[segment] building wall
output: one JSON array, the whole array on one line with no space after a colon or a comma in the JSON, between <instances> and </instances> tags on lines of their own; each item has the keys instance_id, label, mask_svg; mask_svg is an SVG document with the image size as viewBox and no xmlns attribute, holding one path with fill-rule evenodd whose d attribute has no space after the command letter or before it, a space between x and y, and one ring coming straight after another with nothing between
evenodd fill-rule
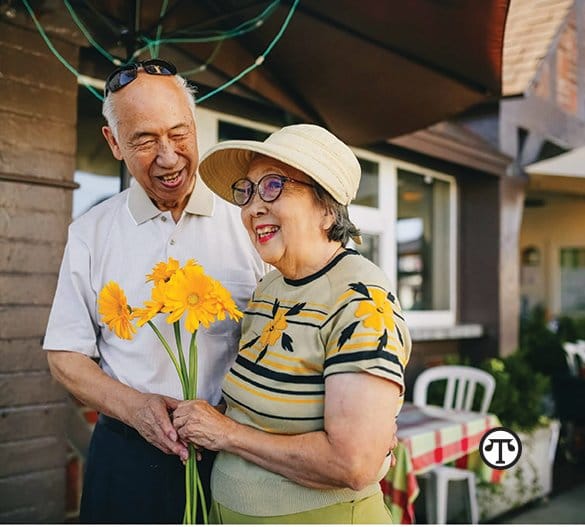
<instances>
[{"instance_id":1,"label":"building wall","mask_svg":"<svg viewBox=\"0 0 585 527\"><path fill-rule=\"evenodd\" d=\"M585 198L550 195L543 200L542 206L526 208L524 213L520 243L520 251L530 247L537 248L540 256L538 265L529 265L523 266L521 293L526 296L530 308L540 303L548 307L551 315L557 315L560 307L560 266L559 257L561 248L585 247Z\"/></svg>"},{"instance_id":2,"label":"building wall","mask_svg":"<svg viewBox=\"0 0 585 527\"><path fill-rule=\"evenodd\" d=\"M57 274L70 220L76 143L76 79L56 59L36 32L0 20L0 231L0 523L30 523L63 522L65 506L66 417L67 398L64 392L51 378L41 344L57 279ZM77 46L55 39L59 51L74 66L77 62Z\"/></svg>"},{"instance_id":3,"label":"building wall","mask_svg":"<svg viewBox=\"0 0 585 527\"><path fill-rule=\"evenodd\" d=\"M463 323L480 323L483 327L484 335L480 340L462 341L461 352L473 360L478 360L484 357L498 355L500 342L500 327L499 312L501 308L500 295L500 283L501 279L499 265L500 221L497 212L500 208L500 187L502 179L469 171L459 179L460 190L459 251L459 320Z\"/></svg>"}]
</instances>

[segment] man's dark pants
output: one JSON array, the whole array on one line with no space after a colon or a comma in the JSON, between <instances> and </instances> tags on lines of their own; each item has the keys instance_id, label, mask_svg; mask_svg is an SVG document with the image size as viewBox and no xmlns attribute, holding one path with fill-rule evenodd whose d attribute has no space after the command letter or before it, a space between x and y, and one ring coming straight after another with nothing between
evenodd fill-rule
<instances>
[{"instance_id":1,"label":"man's dark pants","mask_svg":"<svg viewBox=\"0 0 585 527\"><path fill-rule=\"evenodd\" d=\"M80 515L80 523L105 523L178 524L182 523L185 504L185 469L178 456L165 454L142 438L135 430L121 422L102 415L96 424L90 445L86 465ZM202 460L198 462L198 469L206 495L206 503L210 505L209 479L215 453L205 452ZM203 523L199 506L197 523Z\"/></svg>"}]
</instances>

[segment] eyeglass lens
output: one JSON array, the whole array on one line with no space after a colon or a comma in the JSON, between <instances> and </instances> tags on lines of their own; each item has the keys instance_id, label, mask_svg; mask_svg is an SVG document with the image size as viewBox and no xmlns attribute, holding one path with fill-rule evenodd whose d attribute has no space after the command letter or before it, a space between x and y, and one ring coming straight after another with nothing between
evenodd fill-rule
<instances>
[{"instance_id":1,"label":"eyeglass lens","mask_svg":"<svg viewBox=\"0 0 585 527\"><path fill-rule=\"evenodd\" d=\"M234 201L237 205L242 206L246 205L252 198L257 187L260 198L266 202L271 202L276 200L282 192L286 180L282 176L272 175L269 174L261 178L257 184L247 179L241 179L235 182L232 187Z\"/></svg>"}]
</instances>

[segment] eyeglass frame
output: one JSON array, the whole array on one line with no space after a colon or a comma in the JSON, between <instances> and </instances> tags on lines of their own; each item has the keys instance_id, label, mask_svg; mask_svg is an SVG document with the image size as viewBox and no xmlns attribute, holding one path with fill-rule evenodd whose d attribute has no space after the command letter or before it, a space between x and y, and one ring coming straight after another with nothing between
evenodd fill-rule
<instances>
[{"instance_id":1,"label":"eyeglass frame","mask_svg":"<svg viewBox=\"0 0 585 527\"><path fill-rule=\"evenodd\" d=\"M118 91L130 84L137 78L139 69L141 69L146 73L151 75L168 76L173 76L177 74L177 70L175 65L169 62L159 59L149 59L144 61L133 62L116 68L106 79L104 89L104 95L107 97L109 93L113 93ZM127 82L120 84L112 85L115 78L120 76L124 72L134 72ZM159 66L167 69L170 73L165 73L150 69L149 66Z\"/></svg>"},{"instance_id":2,"label":"eyeglass frame","mask_svg":"<svg viewBox=\"0 0 585 527\"><path fill-rule=\"evenodd\" d=\"M249 204L252 200L255 194L257 193L261 200L267 203L271 203L277 200L281 196L285 186L285 182L289 182L296 183L314 188L317 188L315 184L310 183L297 180L281 174L271 173L263 176L255 183L247 178L240 178L231 185L233 201L238 207L243 207ZM272 199L267 199L263 196L263 192L261 189L262 182L268 179L266 178L277 178L282 184L282 185L277 195ZM251 191L247 200L240 204L236 199L235 195L236 191L241 191L245 189L237 189L236 185L242 181L250 184Z\"/></svg>"}]
</instances>

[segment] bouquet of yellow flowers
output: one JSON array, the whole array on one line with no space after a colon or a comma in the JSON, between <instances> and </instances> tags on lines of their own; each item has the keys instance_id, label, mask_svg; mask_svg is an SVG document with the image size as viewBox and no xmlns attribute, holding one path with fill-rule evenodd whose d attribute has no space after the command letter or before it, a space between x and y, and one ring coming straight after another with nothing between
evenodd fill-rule
<instances>
[{"instance_id":1,"label":"bouquet of yellow flowers","mask_svg":"<svg viewBox=\"0 0 585 527\"><path fill-rule=\"evenodd\" d=\"M177 260L170 258L167 262L157 263L146 279L153 283L150 299L145 301L142 307L132 307L128 305L126 295L119 285L113 281L108 282L101 291L98 298L98 310L105 324L120 338L128 340L132 339L137 330L134 323L139 327L148 324L155 333L172 361L181 382L184 399L194 399L197 393L197 355L196 334L200 325L207 327L217 320L223 320L228 316L237 322L242 316L228 290L218 281L205 274L202 266L191 259L181 268ZM185 482L186 486L186 504L184 518L184 523L188 524L195 523L198 500L198 495L201 499L204 522L207 523L207 507L196 465L197 461L193 445L189 445L189 457L186 464ZM167 313L166 323L173 324L176 344L176 353L171 347L152 320L156 316L161 313ZM191 335L188 357L185 356L181 340L180 321L183 316L186 329Z\"/></svg>"}]
</instances>

